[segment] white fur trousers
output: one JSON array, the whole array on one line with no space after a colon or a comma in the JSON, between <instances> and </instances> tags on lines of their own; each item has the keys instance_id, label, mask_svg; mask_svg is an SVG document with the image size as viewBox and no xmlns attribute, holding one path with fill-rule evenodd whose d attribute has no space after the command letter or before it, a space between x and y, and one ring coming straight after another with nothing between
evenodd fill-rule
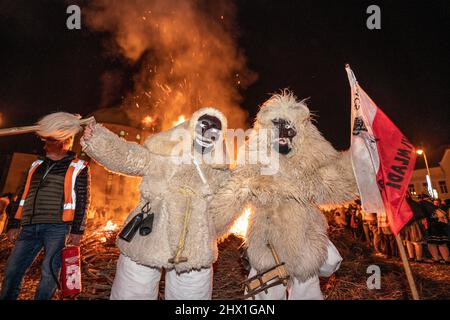
<instances>
[{"instance_id":1,"label":"white fur trousers","mask_svg":"<svg viewBox=\"0 0 450 320\"><path fill-rule=\"evenodd\" d=\"M157 268L152 268L138 264L126 256L122 254L118 258L116 273L110 296L110 300L156 300L158 297L158 292L161 275L161 270ZM184 272L178 275L175 270L166 270L165 279L165 300L208 300L212 298L213 267L196 271Z\"/></svg>"}]
</instances>

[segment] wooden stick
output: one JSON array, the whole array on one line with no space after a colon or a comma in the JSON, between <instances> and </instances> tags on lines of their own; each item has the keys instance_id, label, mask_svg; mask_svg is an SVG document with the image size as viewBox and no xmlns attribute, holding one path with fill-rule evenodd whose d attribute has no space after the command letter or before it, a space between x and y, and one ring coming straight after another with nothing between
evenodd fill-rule
<instances>
[{"instance_id":1,"label":"wooden stick","mask_svg":"<svg viewBox=\"0 0 450 320\"><path fill-rule=\"evenodd\" d=\"M27 126L8 128L0 129L0 136L7 136L21 134L30 133L39 130L40 126L38 125L33 125L31 126ZM90 117L85 119L80 120L80 125L85 125L89 123L94 120L94 117Z\"/></svg>"},{"instance_id":2,"label":"wooden stick","mask_svg":"<svg viewBox=\"0 0 450 320\"><path fill-rule=\"evenodd\" d=\"M402 240L399 234L396 234L395 237L399 250L400 256L402 260L405 271L409 285L411 290L412 296L414 300L420 300L419 296L414 279L410 266L402 241Z\"/></svg>"},{"instance_id":3,"label":"wooden stick","mask_svg":"<svg viewBox=\"0 0 450 320\"><path fill-rule=\"evenodd\" d=\"M0 136L6 136L19 134L23 134L37 131L38 130L40 126L38 125L33 125L35 126L30 126L16 127L10 128L0 129Z\"/></svg>"}]
</instances>

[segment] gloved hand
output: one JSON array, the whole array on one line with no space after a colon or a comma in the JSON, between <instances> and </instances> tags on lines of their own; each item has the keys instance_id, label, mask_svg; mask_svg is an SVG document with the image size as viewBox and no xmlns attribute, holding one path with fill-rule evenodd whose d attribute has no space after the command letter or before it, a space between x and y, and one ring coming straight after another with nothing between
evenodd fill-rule
<instances>
[{"instance_id":1,"label":"gloved hand","mask_svg":"<svg viewBox=\"0 0 450 320\"><path fill-rule=\"evenodd\" d=\"M90 140L92 138L94 129L95 122L91 122L85 127L83 135L83 140L86 141Z\"/></svg>"}]
</instances>

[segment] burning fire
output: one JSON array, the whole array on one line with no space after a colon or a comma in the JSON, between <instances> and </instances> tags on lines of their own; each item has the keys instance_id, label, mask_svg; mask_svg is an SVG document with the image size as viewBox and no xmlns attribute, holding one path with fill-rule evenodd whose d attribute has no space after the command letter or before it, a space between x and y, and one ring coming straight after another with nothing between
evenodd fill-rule
<instances>
[{"instance_id":1,"label":"burning fire","mask_svg":"<svg viewBox=\"0 0 450 320\"><path fill-rule=\"evenodd\" d=\"M103 228L102 231L106 232L109 231L114 231L118 228L117 224L115 224L111 221L113 220L109 220Z\"/></svg>"},{"instance_id":2,"label":"burning fire","mask_svg":"<svg viewBox=\"0 0 450 320\"><path fill-rule=\"evenodd\" d=\"M248 224L250 215L252 213L252 209L249 207L245 207L244 211L240 217L238 218L230 229L230 232L238 236L245 238L247 233Z\"/></svg>"},{"instance_id":3,"label":"burning fire","mask_svg":"<svg viewBox=\"0 0 450 320\"><path fill-rule=\"evenodd\" d=\"M157 130L167 130L187 119L183 115L176 121L180 114L188 116L202 106L214 106L221 109L225 114L231 127L246 127L247 112L239 106L242 99L241 90L246 88L257 79L257 75L248 68L244 51L240 49L235 31L236 11L234 1L224 0L208 1L186 0L142 0L126 1L92 0L83 10L87 27L95 31L107 33L105 49L108 57L125 59L133 71L132 83L121 101L121 106L130 118L148 128L156 127L155 115L162 117L157 119ZM126 83L120 72L112 72L105 77L103 96L114 97L118 88Z\"/></svg>"},{"instance_id":4,"label":"burning fire","mask_svg":"<svg viewBox=\"0 0 450 320\"><path fill-rule=\"evenodd\" d=\"M102 235L100 238L100 241L104 243L105 242L107 241L108 236L116 230L118 229L118 225L112 222L112 220L108 220L106 224L98 233Z\"/></svg>"},{"instance_id":5,"label":"burning fire","mask_svg":"<svg viewBox=\"0 0 450 320\"><path fill-rule=\"evenodd\" d=\"M156 117L153 117L149 115L148 115L143 118L142 123L145 127L152 127L154 124L156 120Z\"/></svg>"},{"instance_id":6,"label":"burning fire","mask_svg":"<svg viewBox=\"0 0 450 320\"><path fill-rule=\"evenodd\" d=\"M186 121L186 119L184 115L180 115L177 120L172 122L173 126L174 127Z\"/></svg>"}]
</instances>

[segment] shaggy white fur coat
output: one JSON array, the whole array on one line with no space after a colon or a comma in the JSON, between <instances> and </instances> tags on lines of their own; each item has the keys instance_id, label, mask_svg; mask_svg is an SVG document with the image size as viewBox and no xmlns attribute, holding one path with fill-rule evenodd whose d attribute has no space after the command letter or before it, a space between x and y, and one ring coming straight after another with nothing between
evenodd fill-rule
<instances>
[{"instance_id":1,"label":"shaggy white fur coat","mask_svg":"<svg viewBox=\"0 0 450 320\"><path fill-rule=\"evenodd\" d=\"M195 112L189 121L169 130L149 137L143 145L126 141L97 123L94 127L93 136L87 141L81 141L84 150L89 156L109 170L121 174L143 177L140 187L141 197L139 204L126 220L124 225L139 212L146 202L149 202L154 213L153 231L147 236L140 236L138 232L130 243L118 238L117 244L121 252L137 263L152 267L176 268L177 273L210 266L217 258L217 238L212 217L207 214L207 197L216 190L219 184L230 176L228 168L204 164L200 166L209 184L209 188L204 185L193 163L187 164L177 164L173 162L174 150L181 150L180 145L184 144L191 150L196 121L203 115L208 114L218 117L222 122L222 132L226 131L227 122L225 116L217 110L212 108L204 108ZM184 251L180 255L188 258L187 262L174 265L167 261L175 256L184 223L187 203L187 197L181 190L187 188L193 191L192 202L192 211L189 223ZM192 154L198 156L197 152L192 149Z\"/></svg>"},{"instance_id":2,"label":"shaggy white fur coat","mask_svg":"<svg viewBox=\"0 0 450 320\"><path fill-rule=\"evenodd\" d=\"M289 120L294 124L297 134L293 139L291 152L287 155L279 154L279 170L273 175L260 175L261 164L245 164L234 169L231 180L225 182L212 199L209 211L214 218L220 236L224 236L246 205L250 204L254 209L249 222L247 237L248 252L250 263L256 270L263 271L275 265L274 259L267 245L268 240L272 243L280 258L286 265L287 272L302 282L319 274L319 269L327 259L327 224L325 218L319 209L320 204L338 204L353 199L357 194L357 188L353 172L349 152L337 152L311 122L310 112L305 104L296 100L292 93L286 91L281 94L274 95L261 107L254 126L257 135L261 128L273 130L272 120L278 118ZM251 147L247 143L246 152Z\"/></svg>"}]
</instances>

